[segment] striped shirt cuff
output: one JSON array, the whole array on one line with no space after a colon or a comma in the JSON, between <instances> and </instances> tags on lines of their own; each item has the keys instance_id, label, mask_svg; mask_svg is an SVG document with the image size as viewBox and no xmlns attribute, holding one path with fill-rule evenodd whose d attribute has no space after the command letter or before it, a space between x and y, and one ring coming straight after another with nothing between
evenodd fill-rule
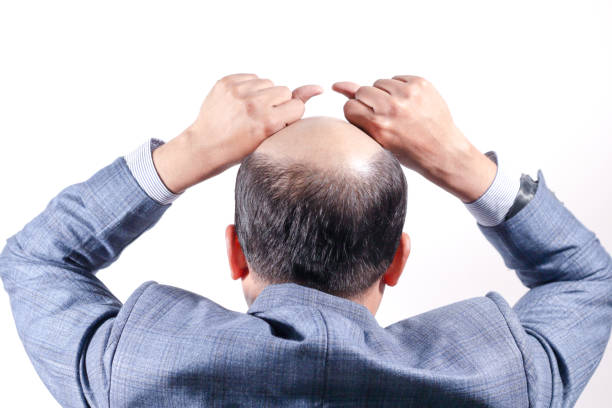
<instances>
[{"instance_id":1,"label":"striped shirt cuff","mask_svg":"<svg viewBox=\"0 0 612 408\"><path fill-rule=\"evenodd\" d=\"M511 172L509 174L505 166L499 166L497 155L494 151L490 151L484 154L497 164L497 172L494 180L485 193L475 201L464 204L480 225L488 227L497 225L503 222L506 215L512 206L520 189L520 174L516 176Z\"/></svg>"},{"instance_id":2,"label":"striped shirt cuff","mask_svg":"<svg viewBox=\"0 0 612 408\"><path fill-rule=\"evenodd\" d=\"M151 138L133 151L124 156L126 163L132 174L140 186L149 197L163 205L168 205L178 198L181 194L172 193L164 184L156 170L153 162L152 153L153 150L165 143L164 141L156 138Z\"/></svg>"}]
</instances>

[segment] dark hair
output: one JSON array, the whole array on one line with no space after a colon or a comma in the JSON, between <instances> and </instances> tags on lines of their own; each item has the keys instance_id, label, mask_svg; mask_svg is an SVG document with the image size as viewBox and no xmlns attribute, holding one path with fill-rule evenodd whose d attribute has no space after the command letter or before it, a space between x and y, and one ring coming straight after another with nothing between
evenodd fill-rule
<instances>
[{"instance_id":1,"label":"dark hair","mask_svg":"<svg viewBox=\"0 0 612 408\"><path fill-rule=\"evenodd\" d=\"M292 282L338 296L353 297L362 293L382 276L390 264L398 247L405 219L407 196L407 184L400 163L390 152L384 150L372 156L367 173L343 168L318 168L312 164L274 160L266 155L256 152L244 159L237 173L235 193L235 223L238 239L247 260L255 271L255 276L270 284Z\"/></svg>"}]
</instances>

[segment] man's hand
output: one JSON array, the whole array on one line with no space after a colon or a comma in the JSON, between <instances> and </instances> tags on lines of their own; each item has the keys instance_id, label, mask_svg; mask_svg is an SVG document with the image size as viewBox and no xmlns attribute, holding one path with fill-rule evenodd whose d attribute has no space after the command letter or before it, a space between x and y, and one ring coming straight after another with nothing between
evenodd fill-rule
<instances>
[{"instance_id":1,"label":"man's hand","mask_svg":"<svg viewBox=\"0 0 612 408\"><path fill-rule=\"evenodd\" d=\"M496 175L496 165L473 146L455 125L445 102L433 86L423 78L405 75L392 77L394 79L379 79L371 86L362 86L349 82L338 82L333 85L333 89L349 98L343 109L347 120L362 129L387 149L394 153L403 165L421 174L428 179L456 196L465 202L472 202L481 196L491 184Z\"/></svg>"},{"instance_id":2,"label":"man's hand","mask_svg":"<svg viewBox=\"0 0 612 408\"><path fill-rule=\"evenodd\" d=\"M194 123L178 136L153 151L153 159L156 169L167 188L174 193L180 193L189 187L215 175L237 163L256 149L263 140L302 117L305 109L305 102L312 97L322 93L322 88L315 85L308 85L297 88L293 92L285 86L274 86L273 82L267 79L261 79L253 74L237 74L227 76L218 81L207 96Z\"/></svg>"}]
</instances>

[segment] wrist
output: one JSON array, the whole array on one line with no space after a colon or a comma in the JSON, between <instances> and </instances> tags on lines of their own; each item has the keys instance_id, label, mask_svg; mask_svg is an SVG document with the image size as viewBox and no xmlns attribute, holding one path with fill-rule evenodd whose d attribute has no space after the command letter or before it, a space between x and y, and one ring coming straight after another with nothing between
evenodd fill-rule
<instances>
[{"instance_id":1,"label":"wrist","mask_svg":"<svg viewBox=\"0 0 612 408\"><path fill-rule=\"evenodd\" d=\"M189 187L184 169L182 168L181 163L183 160L185 150L179 135L156 149L152 153L152 157L155 168L160 178L168 190L175 194L179 194L183 192Z\"/></svg>"},{"instance_id":2,"label":"wrist","mask_svg":"<svg viewBox=\"0 0 612 408\"><path fill-rule=\"evenodd\" d=\"M466 139L464 143L455 145L452 150L448 152L445 157L438 160L435 166L426 172L427 178L465 203L469 203L476 200L485 193L494 180L497 172L497 165L485 155L479 151Z\"/></svg>"},{"instance_id":3,"label":"wrist","mask_svg":"<svg viewBox=\"0 0 612 408\"><path fill-rule=\"evenodd\" d=\"M146 142L124 156L125 161L131 173L141 188L148 196L162 205L166 205L170 204L178 198L180 194L175 194L167 188L161 179L153 161L153 152L165 143L163 140L155 138L149 138Z\"/></svg>"},{"instance_id":4,"label":"wrist","mask_svg":"<svg viewBox=\"0 0 612 408\"><path fill-rule=\"evenodd\" d=\"M218 146L204 145L201 140L207 140L201 137L201 132L190 126L179 135L153 151L153 162L158 173L163 182L170 191L176 194L180 194L187 189L223 171L229 166L223 158L223 151Z\"/></svg>"},{"instance_id":5,"label":"wrist","mask_svg":"<svg viewBox=\"0 0 612 408\"><path fill-rule=\"evenodd\" d=\"M446 181L449 191L464 203L470 203L475 201L484 194L494 181L497 171L497 165L485 155L479 151L471 144L470 147L461 157L456 163L456 167L452 174L449 174Z\"/></svg>"},{"instance_id":6,"label":"wrist","mask_svg":"<svg viewBox=\"0 0 612 408\"><path fill-rule=\"evenodd\" d=\"M196 151L192 145L188 131L186 130L168 142L154 150L152 154L153 162L157 172L161 180L170 191L176 194L180 194L190 187L201 181L201 170L199 163L195 155Z\"/></svg>"}]
</instances>

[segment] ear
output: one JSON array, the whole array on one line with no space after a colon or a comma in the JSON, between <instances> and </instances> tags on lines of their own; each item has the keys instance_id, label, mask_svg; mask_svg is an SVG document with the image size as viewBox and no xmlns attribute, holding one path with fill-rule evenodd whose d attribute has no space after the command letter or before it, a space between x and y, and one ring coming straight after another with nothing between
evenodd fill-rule
<instances>
[{"instance_id":1,"label":"ear","mask_svg":"<svg viewBox=\"0 0 612 408\"><path fill-rule=\"evenodd\" d=\"M410 238L408 234L403 232L401 236L400 241L392 262L383 276L383 281L386 285L391 286L395 286L397 283L402 273L407 260L410 253L411 246L410 242Z\"/></svg>"},{"instance_id":2,"label":"ear","mask_svg":"<svg viewBox=\"0 0 612 408\"><path fill-rule=\"evenodd\" d=\"M247 262L239 242L234 225L232 223L226 227L225 234L227 253L232 279L236 280L247 276L249 272Z\"/></svg>"}]
</instances>

